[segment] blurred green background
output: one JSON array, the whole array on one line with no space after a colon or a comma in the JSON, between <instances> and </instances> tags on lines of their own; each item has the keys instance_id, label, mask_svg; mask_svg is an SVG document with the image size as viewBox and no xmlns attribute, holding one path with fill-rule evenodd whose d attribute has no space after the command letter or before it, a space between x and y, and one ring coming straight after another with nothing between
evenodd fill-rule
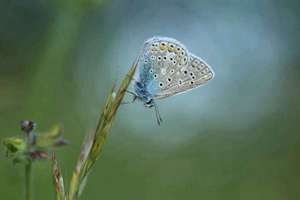
<instances>
[{"instance_id":1,"label":"blurred green background","mask_svg":"<svg viewBox=\"0 0 300 200\"><path fill-rule=\"evenodd\" d=\"M31 119L37 122L39 131L47 131L54 123L64 123L66 137L72 144L57 151L65 180L69 181L84 135L94 129L106 96L114 80L119 83L138 54L144 41L154 35L174 37L186 45L192 52L206 60L214 69L216 76L214 80L197 90L163 100L158 103L164 120L162 126L157 126L153 111L145 108L139 103L121 107L114 123L103 153L90 177L82 199L136 199L151 200L156 199L173 200L177 199L280 200L284 199L295 200L300 198L300 122L300 24L299 1L254 0L250 1L229 0L225 1L195 0L191 1L175 0L154 0L150 1L132 0L67 0L63 1L29 0L0 0L0 139L20 134L19 120ZM24 168L20 165L14 165L6 158L3 147L0 168L0 187L1 199L23 199ZM40 161L34 165L34 199L55 199L49 163Z\"/></svg>"}]
</instances>

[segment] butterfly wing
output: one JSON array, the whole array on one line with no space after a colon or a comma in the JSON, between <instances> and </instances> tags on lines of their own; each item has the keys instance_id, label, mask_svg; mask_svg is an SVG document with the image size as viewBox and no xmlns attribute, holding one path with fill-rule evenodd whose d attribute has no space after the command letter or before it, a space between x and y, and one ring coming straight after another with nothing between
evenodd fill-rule
<instances>
[{"instance_id":1,"label":"butterfly wing","mask_svg":"<svg viewBox=\"0 0 300 200\"><path fill-rule=\"evenodd\" d=\"M213 78L214 74L210 67L203 60L188 52L185 46L175 39L164 37L154 37L147 40L144 45L142 52L139 58L137 82L138 81L144 84L147 91L153 98L158 99L164 98L170 96L184 92L197 87L205 83L209 80Z\"/></svg>"},{"instance_id":2,"label":"butterfly wing","mask_svg":"<svg viewBox=\"0 0 300 200\"><path fill-rule=\"evenodd\" d=\"M178 46L179 42L173 39L164 37L154 37L147 40L144 44L143 49L139 57L138 64L137 76L135 77L136 81L142 83L145 87L148 93L154 97L156 93L167 87L166 86L165 81L168 73L174 73L175 69L172 70L173 66L181 65L181 63L177 63L178 61L177 54L181 54L181 57L187 60L187 51L183 45Z\"/></svg>"},{"instance_id":3,"label":"butterfly wing","mask_svg":"<svg viewBox=\"0 0 300 200\"><path fill-rule=\"evenodd\" d=\"M210 66L204 61L200 58L192 54L189 54L189 60L187 64L188 65L183 66L174 74L171 82L169 82L166 88L161 90L157 93L155 94L155 98L157 99L161 99L170 96L185 92L198 87L204 84L210 80L214 78L214 73Z\"/></svg>"}]
</instances>

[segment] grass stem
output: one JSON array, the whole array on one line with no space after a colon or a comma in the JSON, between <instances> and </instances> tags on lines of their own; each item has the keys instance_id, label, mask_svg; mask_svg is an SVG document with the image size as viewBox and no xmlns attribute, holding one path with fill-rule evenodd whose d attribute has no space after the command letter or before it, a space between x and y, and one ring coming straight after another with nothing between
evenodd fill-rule
<instances>
[{"instance_id":1,"label":"grass stem","mask_svg":"<svg viewBox=\"0 0 300 200\"><path fill-rule=\"evenodd\" d=\"M32 182L31 172L32 170L32 163L33 162L29 161L28 162L25 166L25 200L32 200L31 186Z\"/></svg>"}]
</instances>

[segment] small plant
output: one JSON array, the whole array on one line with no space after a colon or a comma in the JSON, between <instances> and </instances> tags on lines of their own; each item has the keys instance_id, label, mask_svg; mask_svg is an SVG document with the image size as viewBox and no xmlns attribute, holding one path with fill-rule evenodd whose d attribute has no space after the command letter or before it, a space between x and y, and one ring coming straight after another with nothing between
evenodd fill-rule
<instances>
[{"instance_id":1,"label":"small plant","mask_svg":"<svg viewBox=\"0 0 300 200\"><path fill-rule=\"evenodd\" d=\"M4 139L3 143L6 148L6 153L7 157L11 158L14 163L20 163L24 164L25 168L25 199L28 200L32 199L31 188L31 167L34 162L38 160L44 160L48 159L51 154L54 148L66 145L68 143L62 136L63 131L62 126L56 125L49 131L43 134L35 132L36 123L32 121L28 120L23 120L25 121L21 121L20 126L23 133L23 138L16 137L12 137Z\"/></svg>"},{"instance_id":2,"label":"small plant","mask_svg":"<svg viewBox=\"0 0 300 200\"><path fill-rule=\"evenodd\" d=\"M8 138L4 139L3 143L6 148L7 156L11 158L14 163L25 163L25 187L26 189L25 200L32 200L31 189L31 165L36 160L43 160L50 159L52 162L52 167L53 181L56 193L57 200L75 200L79 198L85 186L88 177L96 161L99 157L101 153L108 134L112 124L113 120L122 101L136 69L136 63L133 65L123 80L118 90L115 93L115 86L114 84L108 95L105 105L98 122L94 133L87 135L85 141L83 142L80 154L71 178L69 190L65 191L64 180L60 168L53 149L67 144L67 142L62 136L62 130L61 126L54 126L52 130L44 134L38 134L34 132L36 125L33 121L26 120L21 122L21 129L25 135L24 139L15 137Z\"/></svg>"}]
</instances>

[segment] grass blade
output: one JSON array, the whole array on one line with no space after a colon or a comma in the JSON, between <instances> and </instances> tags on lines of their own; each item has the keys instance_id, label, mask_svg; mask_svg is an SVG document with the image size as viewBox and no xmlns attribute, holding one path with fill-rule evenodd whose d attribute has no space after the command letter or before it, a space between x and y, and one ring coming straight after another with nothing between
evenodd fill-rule
<instances>
[{"instance_id":1,"label":"grass blade","mask_svg":"<svg viewBox=\"0 0 300 200\"><path fill-rule=\"evenodd\" d=\"M66 196L64 188L64 184L63 177L62 177L60 169L57 162L55 154L53 152L52 157L52 165L53 181L55 188L57 199L58 200L66 200Z\"/></svg>"},{"instance_id":2,"label":"grass blade","mask_svg":"<svg viewBox=\"0 0 300 200\"><path fill-rule=\"evenodd\" d=\"M135 62L123 80L116 94L114 93L115 88L114 84L107 98L105 106L102 112L99 120L94 134L90 135L85 141L82 147L81 153L72 176L69 193L68 200L77 200L83 190L85 185L87 181L88 174L89 174L96 161L99 157L101 153L108 134L110 129L112 125L113 120L122 101L125 95L127 89L134 75L136 69L137 63Z\"/></svg>"}]
</instances>

